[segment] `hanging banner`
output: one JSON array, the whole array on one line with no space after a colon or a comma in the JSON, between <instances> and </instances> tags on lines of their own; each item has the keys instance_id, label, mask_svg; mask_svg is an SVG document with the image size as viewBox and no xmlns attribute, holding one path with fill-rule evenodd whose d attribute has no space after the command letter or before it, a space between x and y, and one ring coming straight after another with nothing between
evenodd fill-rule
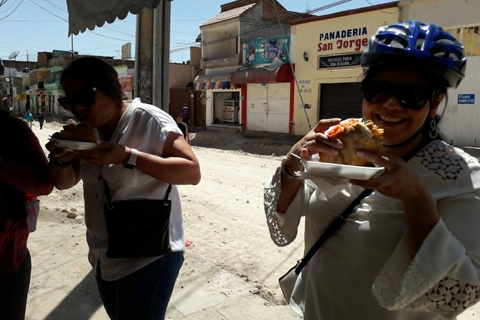
<instances>
[{"instance_id":1,"label":"hanging banner","mask_svg":"<svg viewBox=\"0 0 480 320\"><path fill-rule=\"evenodd\" d=\"M325 68L346 67L360 65L360 60L361 54L349 54L347 55L343 55L323 57L319 57L318 64L318 68Z\"/></svg>"},{"instance_id":2,"label":"hanging banner","mask_svg":"<svg viewBox=\"0 0 480 320\"><path fill-rule=\"evenodd\" d=\"M251 41L247 43L246 49L246 53L247 61L249 65L265 64L269 64L277 58L284 62L289 62L288 55L288 51L290 47L290 37L273 37L271 38L259 38Z\"/></svg>"},{"instance_id":3,"label":"hanging banner","mask_svg":"<svg viewBox=\"0 0 480 320\"><path fill-rule=\"evenodd\" d=\"M52 52L52 56L53 58L57 58L65 56L71 56L72 54L72 52L71 51L57 50L53 50Z\"/></svg>"}]
</instances>

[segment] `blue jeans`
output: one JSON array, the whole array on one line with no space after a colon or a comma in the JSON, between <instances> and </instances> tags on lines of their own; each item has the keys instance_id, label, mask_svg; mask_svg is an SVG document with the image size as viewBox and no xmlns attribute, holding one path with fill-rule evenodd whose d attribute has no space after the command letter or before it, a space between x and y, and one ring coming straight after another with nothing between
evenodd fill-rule
<instances>
[{"instance_id":1,"label":"blue jeans","mask_svg":"<svg viewBox=\"0 0 480 320\"><path fill-rule=\"evenodd\" d=\"M17 320L21 320L25 319L26 307L30 281L31 271L31 256L27 249L27 255L24 261L16 271L10 276L0 279L0 319Z\"/></svg>"},{"instance_id":2,"label":"blue jeans","mask_svg":"<svg viewBox=\"0 0 480 320\"><path fill-rule=\"evenodd\" d=\"M183 252L172 252L156 260L148 265L137 271L116 281L106 281L101 278L101 271L98 264L96 279L102 301L109 316L112 320L164 320L167 306L174 288L175 282L184 260Z\"/></svg>"}]
</instances>

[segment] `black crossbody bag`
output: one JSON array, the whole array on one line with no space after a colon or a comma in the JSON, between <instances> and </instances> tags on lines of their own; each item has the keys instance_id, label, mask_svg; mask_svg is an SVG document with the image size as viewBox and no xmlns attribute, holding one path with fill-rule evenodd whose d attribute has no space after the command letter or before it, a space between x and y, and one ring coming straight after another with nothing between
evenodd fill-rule
<instances>
[{"instance_id":1,"label":"black crossbody bag","mask_svg":"<svg viewBox=\"0 0 480 320\"><path fill-rule=\"evenodd\" d=\"M145 199L139 200L111 201L111 193L106 181L103 178L104 184L104 191L107 198L107 202L104 206L104 212L106 221L109 245L106 255L109 258L136 258L161 256L171 252L169 232L169 225L171 209L171 202L168 198L172 188L171 184L168 187L164 200L151 200Z\"/></svg>"}]
</instances>

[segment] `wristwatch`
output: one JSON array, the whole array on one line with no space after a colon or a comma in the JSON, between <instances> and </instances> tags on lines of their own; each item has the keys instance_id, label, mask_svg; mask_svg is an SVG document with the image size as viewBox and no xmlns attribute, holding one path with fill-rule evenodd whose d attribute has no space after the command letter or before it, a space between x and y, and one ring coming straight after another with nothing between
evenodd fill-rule
<instances>
[{"instance_id":1,"label":"wristwatch","mask_svg":"<svg viewBox=\"0 0 480 320\"><path fill-rule=\"evenodd\" d=\"M138 154L138 150L134 148L130 148L130 152L129 157L127 161L124 165L124 168L130 169L134 169L136 166L136 162Z\"/></svg>"}]
</instances>

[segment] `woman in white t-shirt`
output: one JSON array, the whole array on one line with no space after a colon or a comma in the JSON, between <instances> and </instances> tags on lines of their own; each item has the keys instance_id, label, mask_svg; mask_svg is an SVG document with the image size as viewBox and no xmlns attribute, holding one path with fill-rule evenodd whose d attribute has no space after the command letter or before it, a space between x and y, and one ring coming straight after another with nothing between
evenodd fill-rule
<instances>
[{"instance_id":1,"label":"woman in white t-shirt","mask_svg":"<svg viewBox=\"0 0 480 320\"><path fill-rule=\"evenodd\" d=\"M448 87L456 88L464 76L466 60L462 45L451 35L437 25L408 21L381 27L371 39L361 59L365 72L362 88L364 96L362 109L364 118L369 119L384 130L384 146L378 154L360 150L356 155L386 169L380 177L364 181L356 180L347 181L343 190L333 196L308 181L298 179L294 172L302 169L302 165L292 153L308 160L315 154L322 153L337 154L342 147L342 141L326 137L325 131L331 126L339 123L340 119L324 119L293 147L265 188L265 209L272 239L279 246L287 245L295 239L300 218L305 216L305 253L309 250L331 222L366 189L373 189L372 193L364 198L338 231L328 239L301 271L294 285L290 306L307 320L340 319L413 320L455 319L457 315L480 300L480 166L478 160L442 141L436 129L439 105L445 98ZM412 154L409 161L402 160Z\"/></svg>"},{"instance_id":2,"label":"woman in white t-shirt","mask_svg":"<svg viewBox=\"0 0 480 320\"><path fill-rule=\"evenodd\" d=\"M59 99L60 106L71 111L80 122L86 123L97 129L100 137L96 149L70 152L58 147L58 143L54 141L48 142L47 147L50 151L50 168L52 179L58 189L69 189L82 179L84 187L85 215L89 248L89 260L95 270L99 291L108 314L113 319L164 319L167 306L183 261L183 253L185 249L180 199L176 185L199 183L201 176L198 161L172 117L157 107L143 103L138 99L131 101L122 101L122 92L115 69L100 59L89 57L73 61L62 73L61 83L66 95ZM104 180L111 194L111 201L142 199L163 200L167 193L168 185L172 186L168 199L172 201L169 225L169 245L172 252L160 256L136 258L108 258L109 240L103 207L108 201Z\"/></svg>"}]
</instances>

